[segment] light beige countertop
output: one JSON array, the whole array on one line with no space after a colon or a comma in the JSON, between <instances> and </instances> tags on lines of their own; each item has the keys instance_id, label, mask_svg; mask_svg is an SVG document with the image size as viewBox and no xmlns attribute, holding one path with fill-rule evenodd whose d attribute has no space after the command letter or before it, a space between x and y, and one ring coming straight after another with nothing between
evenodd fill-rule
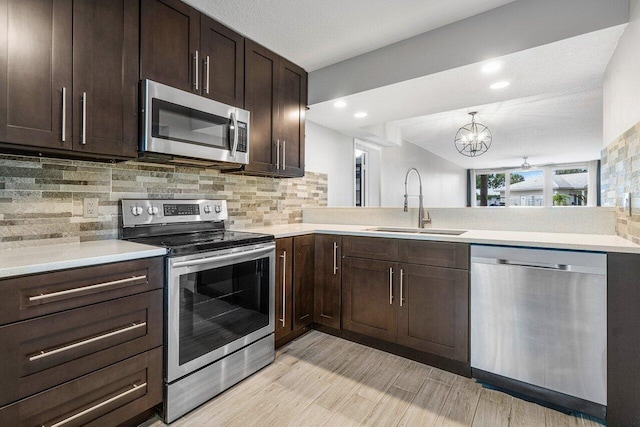
<instances>
[{"instance_id":1,"label":"light beige countertop","mask_svg":"<svg viewBox=\"0 0 640 427\"><path fill-rule=\"evenodd\" d=\"M166 250L162 248L119 240L103 240L86 242L32 247L28 247L0 250L0 278L31 274L73 268L166 255Z\"/></svg>"},{"instance_id":2,"label":"light beige countertop","mask_svg":"<svg viewBox=\"0 0 640 427\"><path fill-rule=\"evenodd\" d=\"M597 234L561 233L522 231L471 230L457 236L453 235L427 234L373 231L374 226L302 223L295 224L277 225L266 227L252 228L246 230L258 233L273 234L276 238L280 238L313 233L408 239L455 242L479 244L533 247L553 249L564 249L605 252L640 253L640 246L616 235Z\"/></svg>"}]
</instances>

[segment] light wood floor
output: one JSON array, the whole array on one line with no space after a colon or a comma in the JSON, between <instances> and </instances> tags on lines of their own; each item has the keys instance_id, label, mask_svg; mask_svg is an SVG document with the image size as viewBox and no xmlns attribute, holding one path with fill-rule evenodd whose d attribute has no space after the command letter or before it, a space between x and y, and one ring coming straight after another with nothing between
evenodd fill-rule
<instances>
[{"instance_id":1,"label":"light wood floor","mask_svg":"<svg viewBox=\"0 0 640 427\"><path fill-rule=\"evenodd\" d=\"M278 350L274 363L173 423L171 427L237 426L352 426L363 425L386 426L469 426L475 427L526 426L551 426L596 427L600 425L592 421L563 414L483 387L472 380L419 363L318 332L313 331ZM149 421L145 426L160 427L166 425L157 419Z\"/></svg>"}]
</instances>

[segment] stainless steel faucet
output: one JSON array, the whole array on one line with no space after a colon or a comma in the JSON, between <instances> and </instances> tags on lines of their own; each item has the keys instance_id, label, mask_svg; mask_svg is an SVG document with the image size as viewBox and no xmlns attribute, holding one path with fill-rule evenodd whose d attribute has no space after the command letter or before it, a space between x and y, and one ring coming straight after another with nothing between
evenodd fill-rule
<instances>
[{"instance_id":1,"label":"stainless steel faucet","mask_svg":"<svg viewBox=\"0 0 640 427\"><path fill-rule=\"evenodd\" d=\"M425 223L430 224L431 220L428 213L426 218L424 217L423 196L422 184L421 177L419 171L415 168L411 168L406 172L404 187L405 185L404 202L404 212L408 212L408 197L419 197L418 220L418 228L424 228ZM419 181L419 195L409 195L407 188L408 179L411 172L415 172L417 174Z\"/></svg>"}]
</instances>

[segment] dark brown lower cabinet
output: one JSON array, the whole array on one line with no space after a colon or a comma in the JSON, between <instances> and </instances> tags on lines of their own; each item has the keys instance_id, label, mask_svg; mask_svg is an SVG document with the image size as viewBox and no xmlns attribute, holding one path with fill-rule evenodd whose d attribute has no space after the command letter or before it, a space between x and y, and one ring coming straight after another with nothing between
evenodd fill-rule
<instances>
[{"instance_id":1,"label":"dark brown lower cabinet","mask_svg":"<svg viewBox=\"0 0 640 427\"><path fill-rule=\"evenodd\" d=\"M420 265L400 264L399 268L400 282L398 321L398 344L447 358L466 362L469 357L469 271Z\"/></svg>"},{"instance_id":2,"label":"dark brown lower cabinet","mask_svg":"<svg viewBox=\"0 0 640 427\"><path fill-rule=\"evenodd\" d=\"M313 322L314 298L313 286L314 272L314 235L308 235L276 239L276 255L275 330L276 347L281 346L308 330Z\"/></svg>"},{"instance_id":3,"label":"dark brown lower cabinet","mask_svg":"<svg viewBox=\"0 0 640 427\"><path fill-rule=\"evenodd\" d=\"M341 264L342 256L342 239L340 236L328 235L315 235L315 244L314 311L314 323L325 326L338 330L341 328L341 280L342 268Z\"/></svg>"},{"instance_id":4,"label":"dark brown lower cabinet","mask_svg":"<svg viewBox=\"0 0 640 427\"><path fill-rule=\"evenodd\" d=\"M314 280L314 264L315 242L314 235L307 235L294 237L293 289L293 330L297 330L308 326L313 323L314 313L314 294L313 290Z\"/></svg>"},{"instance_id":5,"label":"dark brown lower cabinet","mask_svg":"<svg viewBox=\"0 0 640 427\"><path fill-rule=\"evenodd\" d=\"M640 426L640 370L638 366L638 357L640 350L640 254L608 253L607 258L608 277L607 282L607 410L606 422L610 426Z\"/></svg>"},{"instance_id":6,"label":"dark brown lower cabinet","mask_svg":"<svg viewBox=\"0 0 640 427\"><path fill-rule=\"evenodd\" d=\"M293 238L276 239L276 252L275 315L275 338L277 342L292 332L292 308L293 302L292 298L293 260Z\"/></svg>"},{"instance_id":7,"label":"dark brown lower cabinet","mask_svg":"<svg viewBox=\"0 0 640 427\"><path fill-rule=\"evenodd\" d=\"M342 300L343 304L342 319L342 325L343 329L387 341L395 342L397 337L397 305L394 300L398 287L393 275L397 272L397 263L359 258L345 257L342 261Z\"/></svg>"},{"instance_id":8,"label":"dark brown lower cabinet","mask_svg":"<svg viewBox=\"0 0 640 427\"><path fill-rule=\"evenodd\" d=\"M4 386L0 388L0 406L44 390L93 371L162 344L162 316L163 290L157 290L116 300L11 324L0 328L0 340L5 348L0 366L0 373Z\"/></svg>"},{"instance_id":9,"label":"dark brown lower cabinet","mask_svg":"<svg viewBox=\"0 0 640 427\"><path fill-rule=\"evenodd\" d=\"M4 407L0 409L0 419L3 425L21 427L60 425L69 426L114 426L130 420L133 415L141 413L162 400L162 347L143 353L79 378Z\"/></svg>"},{"instance_id":10,"label":"dark brown lower cabinet","mask_svg":"<svg viewBox=\"0 0 640 427\"><path fill-rule=\"evenodd\" d=\"M419 242L349 236L343 239L345 257L342 261L342 330L390 343L448 360L462 362L460 366L469 364L469 290L468 245L436 242ZM417 263L397 262L409 258ZM462 268L445 268L449 264Z\"/></svg>"},{"instance_id":11,"label":"dark brown lower cabinet","mask_svg":"<svg viewBox=\"0 0 640 427\"><path fill-rule=\"evenodd\" d=\"M15 426L114 426L127 422L145 413L162 401L162 367L164 260L162 256L9 278L0 281L0 405L0 425Z\"/></svg>"}]
</instances>

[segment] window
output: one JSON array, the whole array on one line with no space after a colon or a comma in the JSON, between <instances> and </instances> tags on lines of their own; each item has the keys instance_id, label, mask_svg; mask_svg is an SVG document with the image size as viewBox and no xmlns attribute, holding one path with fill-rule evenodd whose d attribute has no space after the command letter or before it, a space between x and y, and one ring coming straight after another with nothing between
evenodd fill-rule
<instances>
[{"instance_id":1,"label":"window","mask_svg":"<svg viewBox=\"0 0 640 427\"><path fill-rule=\"evenodd\" d=\"M510 206L514 207L523 206L527 207L546 206L596 206L598 202L596 197L589 198L589 194L596 195L599 182L598 167L598 161L588 163L561 165L553 165L530 169L481 170L471 171L475 178L475 206Z\"/></svg>"}]
</instances>

